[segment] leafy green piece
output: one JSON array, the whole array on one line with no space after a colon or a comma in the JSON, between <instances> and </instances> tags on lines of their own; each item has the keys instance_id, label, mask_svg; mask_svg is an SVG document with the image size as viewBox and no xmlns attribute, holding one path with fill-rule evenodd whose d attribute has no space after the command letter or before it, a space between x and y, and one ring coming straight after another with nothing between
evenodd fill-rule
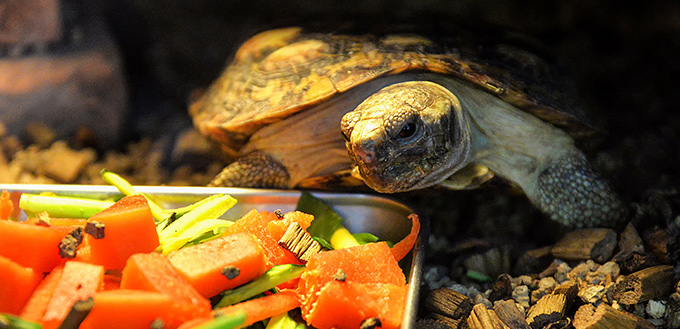
<instances>
[{"instance_id":1,"label":"leafy green piece","mask_svg":"<svg viewBox=\"0 0 680 329\"><path fill-rule=\"evenodd\" d=\"M331 249L339 249L359 245L359 243L342 224L342 218L327 204L320 199L307 192L303 191L297 203L297 210L314 215L314 219L307 231L312 237L325 242L321 246L327 247L330 243Z\"/></svg>"},{"instance_id":2,"label":"leafy green piece","mask_svg":"<svg viewBox=\"0 0 680 329\"><path fill-rule=\"evenodd\" d=\"M472 280L479 282L489 282L493 280L490 277L485 274L478 271L472 270L468 270L466 273L466 277Z\"/></svg>"},{"instance_id":3,"label":"leafy green piece","mask_svg":"<svg viewBox=\"0 0 680 329\"><path fill-rule=\"evenodd\" d=\"M5 313L1 313L0 316L0 328L23 329L41 329L43 325L36 323L27 321L17 316Z\"/></svg>"},{"instance_id":4,"label":"leafy green piece","mask_svg":"<svg viewBox=\"0 0 680 329\"><path fill-rule=\"evenodd\" d=\"M47 212L51 217L60 218L87 218L111 206L115 202L111 201L107 201L73 197L39 194L33 194L23 193L20 198L19 205L30 217L34 216L42 212Z\"/></svg>"},{"instance_id":5,"label":"leafy green piece","mask_svg":"<svg viewBox=\"0 0 680 329\"><path fill-rule=\"evenodd\" d=\"M355 239L360 243L358 244L364 244L369 243L376 242L380 241L378 237L370 233L355 233L351 235L353 235Z\"/></svg>"},{"instance_id":6,"label":"leafy green piece","mask_svg":"<svg viewBox=\"0 0 680 329\"><path fill-rule=\"evenodd\" d=\"M197 329L228 329L237 328L246 323L247 313L243 311L232 314L225 315L223 314L219 315L209 322L195 327Z\"/></svg>"},{"instance_id":7,"label":"leafy green piece","mask_svg":"<svg viewBox=\"0 0 680 329\"><path fill-rule=\"evenodd\" d=\"M329 241L336 230L342 226L342 218L328 205L318 198L315 197L310 193L303 190L297 204L297 210L314 215L314 219L307 231L310 235Z\"/></svg>"},{"instance_id":8,"label":"leafy green piece","mask_svg":"<svg viewBox=\"0 0 680 329\"><path fill-rule=\"evenodd\" d=\"M214 308L218 308L232 305L264 292L286 282L300 277L305 268L305 265L283 264L273 266L259 278L239 287L226 291L222 294L222 298Z\"/></svg>"},{"instance_id":9,"label":"leafy green piece","mask_svg":"<svg viewBox=\"0 0 680 329\"><path fill-rule=\"evenodd\" d=\"M211 218L198 221L192 225L175 237L167 237L160 242L163 253L166 254L171 251L179 249L188 244L193 244L199 240L202 242L218 237L223 232L225 228L233 224L233 222L228 220Z\"/></svg>"},{"instance_id":10,"label":"leafy green piece","mask_svg":"<svg viewBox=\"0 0 680 329\"><path fill-rule=\"evenodd\" d=\"M312 239L316 241L324 248L329 250L333 250L334 249L332 245L327 241L321 238L315 237L313 235Z\"/></svg>"}]
</instances>

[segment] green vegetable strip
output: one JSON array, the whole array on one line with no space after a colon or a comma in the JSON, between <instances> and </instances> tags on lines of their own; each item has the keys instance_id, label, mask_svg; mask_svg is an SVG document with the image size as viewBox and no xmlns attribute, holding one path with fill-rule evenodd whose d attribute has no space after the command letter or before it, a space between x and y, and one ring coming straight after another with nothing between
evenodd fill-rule
<instances>
[{"instance_id":1,"label":"green vegetable strip","mask_svg":"<svg viewBox=\"0 0 680 329\"><path fill-rule=\"evenodd\" d=\"M281 265L276 265L259 278L239 287L227 291L223 293L223 297L215 307L217 308L229 306L248 299L266 291L272 289L281 284L300 277L305 269L304 265L283 264Z\"/></svg>"},{"instance_id":2,"label":"green vegetable strip","mask_svg":"<svg viewBox=\"0 0 680 329\"><path fill-rule=\"evenodd\" d=\"M296 329L298 324L297 322L288 315L288 312L272 317L269 321L265 329Z\"/></svg>"},{"instance_id":3,"label":"green vegetable strip","mask_svg":"<svg viewBox=\"0 0 680 329\"><path fill-rule=\"evenodd\" d=\"M195 209L199 206L216 198L219 195L211 195L207 197L187 206L179 208L164 210L171 215L162 220L156 223L157 229L158 234L169 225L169 223L173 222L174 220Z\"/></svg>"},{"instance_id":4,"label":"green vegetable strip","mask_svg":"<svg viewBox=\"0 0 680 329\"><path fill-rule=\"evenodd\" d=\"M115 202L80 198L59 196L54 196L31 194L23 193L20 198L19 207L31 216L43 212L47 212L51 217L66 218L87 218L111 206Z\"/></svg>"},{"instance_id":5,"label":"green vegetable strip","mask_svg":"<svg viewBox=\"0 0 680 329\"><path fill-rule=\"evenodd\" d=\"M193 241L200 239L205 241L210 238L205 235L212 232L212 236L217 237L222 230L219 228L226 228L234 223L231 221L220 219L204 219L206 220L199 221L180 233L177 237L171 237L164 239L162 239L160 243L162 248L162 252L165 254L178 249Z\"/></svg>"},{"instance_id":6,"label":"green vegetable strip","mask_svg":"<svg viewBox=\"0 0 680 329\"><path fill-rule=\"evenodd\" d=\"M170 238L175 238L182 234L183 231L201 220L213 218L218 218L234 205L236 204L236 199L228 195L218 194L212 199L199 205L194 209L185 214L168 225L158 234L161 242Z\"/></svg>"},{"instance_id":7,"label":"green vegetable strip","mask_svg":"<svg viewBox=\"0 0 680 329\"><path fill-rule=\"evenodd\" d=\"M6 325L6 328L18 329L41 329L43 325L27 321L17 316L5 313L1 313L0 316L0 328L5 328L4 326Z\"/></svg>"},{"instance_id":8,"label":"green vegetable strip","mask_svg":"<svg viewBox=\"0 0 680 329\"><path fill-rule=\"evenodd\" d=\"M127 196L139 194L144 196L147 200L153 215L156 220L161 221L170 216L171 216L172 212L165 211L159 206L151 199L147 196L141 193L135 191L130 183L122 177L116 174L105 169L100 172L100 175L104 181L114 186L122 193Z\"/></svg>"},{"instance_id":9,"label":"green vegetable strip","mask_svg":"<svg viewBox=\"0 0 680 329\"><path fill-rule=\"evenodd\" d=\"M209 196L204 198L189 205L183 207L172 209L168 209L164 211L168 212L175 213L177 217L180 217L201 205L214 199L218 197L220 195L211 195Z\"/></svg>"},{"instance_id":10,"label":"green vegetable strip","mask_svg":"<svg viewBox=\"0 0 680 329\"><path fill-rule=\"evenodd\" d=\"M220 315L216 317L211 321L207 323L194 327L197 329L228 329L237 328L244 324L247 316L246 312L239 312L237 313L224 315Z\"/></svg>"}]
</instances>

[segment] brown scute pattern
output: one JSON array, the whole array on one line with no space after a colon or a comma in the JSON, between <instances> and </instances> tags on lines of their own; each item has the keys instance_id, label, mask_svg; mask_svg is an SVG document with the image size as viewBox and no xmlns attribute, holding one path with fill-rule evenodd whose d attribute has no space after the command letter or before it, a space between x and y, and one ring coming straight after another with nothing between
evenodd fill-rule
<instances>
[{"instance_id":1,"label":"brown scute pattern","mask_svg":"<svg viewBox=\"0 0 680 329\"><path fill-rule=\"evenodd\" d=\"M268 31L251 39L236 53L237 61L231 64L200 99L191 106L190 111L198 128L205 134L212 136L234 152L247 141L249 136L263 126L289 116L329 97L381 76L416 70L435 72L469 81L511 103L578 136L592 132L592 127L584 123L580 109L561 86L553 87L560 78L540 60L527 60L527 53L519 51L514 56L512 47L476 47L457 39L431 39L410 35L388 35L381 37L332 34L307 33L290 27L279 32Z\"/></svg>"}]
</instances>

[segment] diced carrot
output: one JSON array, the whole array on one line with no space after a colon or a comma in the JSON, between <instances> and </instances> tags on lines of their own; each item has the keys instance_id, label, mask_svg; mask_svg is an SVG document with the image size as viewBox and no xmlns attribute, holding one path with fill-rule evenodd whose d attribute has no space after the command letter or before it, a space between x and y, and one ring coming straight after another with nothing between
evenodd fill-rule
<instances>
[{"instance_id":1,"label":"diced carrot","mask_svg":"<svg viewBox=\"0 0 680 329\"><path fill-rule=\"evenodd\" d=\"M110 273L106 273L104 276L103 281L103 285L101 290L116 290L121 288L121 278L120 271L118 274Z\"/></svg>"},{"instance_id":2,"label":"diced carrot","mask_svg":"<svg viewBox=\"0 0 680 329\"><path fill-rule=\"evenodd\" d=\"M410 233L403 239L399 242L394 245L391 249L394 258L398 261L404 258L414 246L417 240L418 235L420 231L420 223L418 215L412 214L407 217L412 220L412 227Z\"/></svg>"},{"instance_id":3,"label":"diced carrot","mask_svg":"<svg viewBox=\"0 0 680 329\"><path fill-rule=\"evenodd\" d=\"M92 216L87 220L104 223L104 238L96 239L87 233L85 237L90 246L92 263L103 265L106 269L122 269L130 255L137 253L144 253L153 251L159 244L156 228L147 200L141 195L125 196L110 207Z\"/></svg>"},{"instance_id":4,"label":"diced carrot","mask_svg":"<svg viewBox=\"0 0 680 329\"><path fill-rule=\"evenodd\" d=\"M223 291L243 284L262 275L266 270L266 260L264 251L255 237L248 233L234 233L199 244L180 249L169 254L168 258L177 271L183 276L205 297L211 297ZM234 276L231 280L221 271L228 267L235 268Z\"/></svg>"},{"instance_id":5,"label":"diced carrot","mask_svg":"<svg viewBox=\"0 0 680 329\"><path fill-rule=\"evenodd\" d=\"M40 283L36 288L28 301L25 305L20 315L20 317L32 322L37 322L41 321L45 313L48 304L61 278L63 267L59 266L53 269Z\"/></svg>"},{"instance_id":6,"label":"diced carrot","mask_svg":"<svg viewBox=\"0 0 680 329\"><path fill-rule=\"evenodd\" d=\"M0 256L5 256L24 266L33 268L37 271L42 272L49 272L62 261L60 256L58 247L60 242L70 231L62 227L47 227L19 222L2 220L0 223Z\"/></svg>"},{"instance_id":7,"label":"diced carrot","mask_svg":"<svg viewBox=\"0 0 680 329\"><path fill-rule=\"evenodd\" d=\"M267 257L267 269L279 264L301 264L294 254L279 245L278 240L274 238L267 227L268 222L261 216L257 210L252 210L236 221L230 226L226 228L225 235L240 232L250 233L256 236L264 249Z\"/></svg>"},{"instance_id":8,"label":"diced carrot","mask_svg":"<svg viewBox=\"0 0 680 329\"><path fill-rule=\"evenodd\" d=\"M88 220L84 219L62 218L53 218L49 217L49 224L52 226L65 226L74 227L74 228L79 226L84 227ZM39 217L28 218L25 222L27 223L36 224L38 221Z\"/></svg>"},{"instance_id":9,"label":"diced carrot","mask_svg":"<svg viewBox=\"0 0 680 329\"><path fill-rule=\"evenodd\" d=\"M94 296L94 306L79 328L84 329L115 329L119 328L134 329L149 329L152 322L158 320L162 322L165 329L175 329L182 323L193 319L195 309L194 305L185 300L175 299L169 295L157 292L123 289L97 292Z\"/></svg>"},{"instance_id":10,"label":"diced carrot","mask_svg":"<svg viewBox=\"0 0 680 329\"><path fill-rule=\"evenodd\" d=\"M133 255L129 258L125 267L122 273L121 284L121 289L131 289L160 292L171 296L175 299L185 300L195 306L195 317L205 316L210 313L211 307L209 300L204 297L182 276L178 272L166 257L159 253L153 252Z\"/></svg>"},{"instance_id":11,"label":"diced carrot","mask_svg":"<svg viewBox=\"0 0 680 329\"><path fill-rule=\"evenodd\" d=\"M298 211L289 212L284 214L282 218L278 218L278 216L273 213L265 211L260 211L261 216L268 222L267 227L273 238L277 241L281 239L291 223L298 223L302 229L307 229L310 225L314 218L314 216L309 214Z\"/></svg>"},{"instance_id":12,"label":"diced carrot","mask_svg":"<svg viewBox=\"0 0 680 329\"><path fill-rule=\"evenodd\" d=\"M203 325L209 322L214 319L213 315L208 317L196 318L183 323L176 329L190 329L195 328L201 325Z\"/></svg>"},{"instance_id":13,"label":"diced carrot","mask_svg":"<svg viewBox=\"0 0 680 329\"><path fill-rule=\"evenodd\" d=\"M18 315L28 300L36 287L42 278L42 273L38 272L31 268L23 266L8 258L0 256L0 313L8 313Z\"/></svg>"},{"instance_id":14,"label":"diced carrot","mask_svg":"<svg viewBox=\"0 0 680 329\"><path fill-rule=\"evenodd\" d=\"M300 306L300 300L296 291L292 290L283 290L277 293L239 303L215 310L223 314L231 314L244 311L247 315L244 327L286 312Z\"/></svg>"},{"instance_id":15,"label":"diced carrot","mask_svg":"<svg viewBox=\"0 0 680 329\"><path fill-rule=\"evenodd\" d=\"M48 322L62 322L75 302L79 300L83 300L93 295L101 288L103 283L104 269L102 266L75 261L68 261L64 266L60 279L48 304L43 317L43 321Z\"/></svg>"},{"instance_id":16,"label":"diced carrot","mask_svg":"<svg viewBox=\"0 0 680 329\"><path fill-rule=\"evenodd\" d=\"M313 308L307 313L303 313L303 318L312 326L319 329L352 329L359 328L362 321L374 317L379 319L381 323L380 329L396 329L400 327L408 290L408 285L399 285L380 283L363 283L348 281L344 282L330 281L321 288Z\"/></svg>"},{"instance_id":17,"label":"diced carrot","mask_svg":"<svg viewBox=\"0 0 680 329\"><path fill-rule=\"evenodd\" d=\"M89 243L89 240L85 239L84 239L78 247L76 252L76 256L73 260L89 263L92 263L91 252L91 247Z\"/></svg>"},{"instance_id":18,"label":"diced carrot","mask_svg":"<svg viewBox=\"0 0 680 329\"><path fill-rule=\"evenodd\" d=\"M405 285L406 281L404 273L394 258L388 245L384 242L377 242L346 248L328 251L313 255L307 264L305 270L300 279L298 289L301 295L303 312L309 312L315 301L319 291L327 282L334 280L334 276L341 270L346 274L346 281L366 283L387 283L397 285Z\"/></svg>"},{"instance_id":19,"label":"diced carrot","mask_svg":"<svg viewBox=\"0 0 680 329\"><path fill-rule=\"evenodd\" d=\"M0 195L0 220L5 220L9 219L14 209L12 201L10 198L10 193L4 189Z\"/></svg>"}]
</instances>

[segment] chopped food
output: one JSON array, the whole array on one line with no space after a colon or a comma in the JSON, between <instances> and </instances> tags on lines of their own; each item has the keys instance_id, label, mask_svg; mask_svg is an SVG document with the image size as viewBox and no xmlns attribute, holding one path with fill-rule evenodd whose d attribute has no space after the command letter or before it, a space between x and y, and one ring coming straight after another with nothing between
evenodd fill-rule
<instances>
[{"instance_id":1,"label":"chopped food","mask_svg":"<svg viewBox=\"0 0 680 329\"><path fill-rule=\"evenodd\" d=\"M86 235L90 248L92 262L103 265L107 269L123 269L128 258L135 253L151 252L159 246L159 239L151 212L146 198L140 195L124 197L110 207L90 217L87 221L103 223L105 230L104 238L98 238L91 235Z\"/></svg>"},{"instance_id":2,"label":"chopped food","mask_svg":"<svg viewBox=\"0 0 680 329\"><path fill-rule=\"evenodd\" d=\"M177 270L184 277L205 297L212 297L227 289L234 288L262 275L266 270L265 265L266 261L264 251L256 239L251 234L239 232L231 234L200 244L184 248L173 252L168 255L169 261ZM231 279L222 274L222 270L227 266L233 266L239 269L239 275Z\"/></svg>"},{"instance_id":3,"label":"chopped food","mask_svg":"<svg viewBox=\"0 0 680 329\"><path fill-rule=\"evenodd\" d=\"M20 222L8 218L12 201L5 192L0 199L0 244L0 310L2 321L24 328L199 328L241 328L263 321L268 329L303 328L310 324L316 328L400 328L409 285L398 263L414 246L420 227L417 216L412 216L413 226L410 234L393 246L367 233L357 239L343 226L339 216L329 207L309 194L303 193L301 204L315 213L251 210L233 222L218 218L237 201L228 195L214 195L182 208L162 209L144 195L138 194L119 176L103 170L104 175L127 195L115 202L49 195L22 195L29 218ZM287 315L292 309L299 309L303 318ZM61 203L94 206L87 210ZM73 214L75 218L58 217L65 214Z\"/></svg>"},{"instance_id":4,"label":"chopped food","mask_svg":"<svg viewBox=\"0 0 680 329\"><path fill-rule=\"evenodd\" d=\"M159 253L151 252L153 253L143 253L132 255L128 260L125 267L122 272L120 287L122 289L153 291L169 295L175 299L184 300L195 306L195 316L202 316L208 314L211 308L209 301L198 292L194 286L182 276L166 257Z\"/></svg>"},{"instance_id":5,"label":"chopped food","mask_svg":"<svg viewBox=\"0 0 680 329\"><path fill-rule=\"evenodd\" d=\"M42 274L29 267L25 267L10 259L0 256L0 313L8 313L18 315L21 311L22 306L27 302L36 287L42 278Z\"/></svg>"}]
</instances>

